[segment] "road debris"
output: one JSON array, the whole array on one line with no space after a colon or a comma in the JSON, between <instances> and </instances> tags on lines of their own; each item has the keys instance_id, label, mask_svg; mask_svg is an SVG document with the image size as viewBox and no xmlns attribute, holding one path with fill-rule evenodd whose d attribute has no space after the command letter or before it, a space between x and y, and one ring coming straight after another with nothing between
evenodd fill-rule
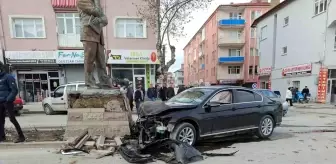
<instances>
[{"instance_id":1,"label":"road debris","mask_svg":"<svg viewBox=\"0 0 336 164\"><path fill-rule=\"evenodd\" d=\"M73 138L69 138L68 143L63 145L62 146L60 152L61 154L66 155L75 155L83 153L85 153L89 154L97 150L98 154L96 158L99 159L107 156L114 155L114 154L118 148L118 145L115 140L106 137L101 135L102 136L96 136L90 137L92 136L88 135L88 131L86 131L82 133L77 137ZM122 144L121 138L116 136L116 140Z\"/></svg>"}]
</instances>

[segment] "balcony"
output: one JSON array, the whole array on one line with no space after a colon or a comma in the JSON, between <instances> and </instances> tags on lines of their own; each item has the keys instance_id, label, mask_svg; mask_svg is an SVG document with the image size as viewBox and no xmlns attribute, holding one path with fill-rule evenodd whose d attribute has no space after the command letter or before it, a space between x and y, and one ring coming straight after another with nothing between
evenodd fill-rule
<instances>
[{"instance_id":1,"label":"balcony","mask_svg":"<svg viewBox=\"0 0 336 164\"><path fill-rule=\"evenodd\" d=\"M232 38L226 37L224 38L219 38L218 45L218 46L223 47L238 48L242 48L245 44L245 39L244 41L243 37L234 39Z\"/></svg>"},{"instance_id":2,"label":"balcony","mask_svg":"<svg viewBox=\"0 0 336 164\"><path fill-rule=\"evenodd\" d=\"M219 27L222 28L244 28L245 26L245 20L243 19L223 19L219 21Z\"/></svg>"},{"instance_id":3,"label":"balcony","mask_svg":"<svg viewBox=\"0 0 336 164\"><path fill-rule=\"evenodd\" d=\"M244 57L240 56L229 56L227 57L219 57L218 60L219 63L231 63L229 64L236 63L243 63L244 61Z\"/></svg>"},{"instance_id":4,"label":"balcony","mask_svg":"<svg viewBox=\"0 0 336 164\"><path fill-rule=\"evenodd\" d=\"M66 48L82 48L83 46L83 45L80 41L80 35L78 34L58 34L58 41L59 47Z\"/></svg>"}]
</instances>

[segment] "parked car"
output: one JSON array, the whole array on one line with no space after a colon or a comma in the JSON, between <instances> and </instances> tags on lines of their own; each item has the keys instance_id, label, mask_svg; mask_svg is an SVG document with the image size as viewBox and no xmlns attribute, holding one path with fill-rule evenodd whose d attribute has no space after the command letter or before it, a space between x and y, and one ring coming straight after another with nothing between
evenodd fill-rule
<instances>
[{"instance_id":1,"label":"parked car","mask_svg":"<svg viewBox=\"0 0 336 164\"><path fill-rule=\"evenodd\" d=\"M71 91L82 91L86 89L85 83L83 82L72 82L74 83L70 83L57 87L51 95L51 97L49 97L45 98L42 102L42 106L46 115L51 115L55 113L53 112L60 111L66 111L67 109L67 93L69 93Z\"/></svg>"},{"instance_id":2,"label":"parked car","mask_svg":"<svg viewBox=\"0 0 336 164\"><path fill-rule=\"evenodd\" d=\"M14 108L15 114L19 116L20 115L21 115L23 111L22 112L24 102L20 97L16 97L15 101L13 102L14 104Z\"/></svg>"},{"instance_id":3,"label":"parked car","mask_svg":"<svg viewBox=\"0 0 336 164\"><path fill-rule=\"evenodd\" d=\"M275 101L278 101L282 103L283 112L283 116L285 116L287 114L289 107L289 105L287 101L283 99L277 94L273 91L266 89L256 89L255 91Z\"/></svg>"},{"instance_id":4,"label":"parked car","mask_svg":"<svg viewBox=\"0 0 336 164\"><path fill-rule=\"evenodd\" d=\"M237 134L246 133L250 133L264 139L271 136L275 127L281 124L282 120L282 104L278 101L274 101L253 90L241 87L229 86L207 86L205 87L196 87L188 89L175 96L166 102L146 102L141 106L138 120L136 124L136 128L139 133L139 138L142 143L149 142L158 138L167 137L181 141L186 142L192 146L196 141L208 138L232 136Z\"/></svg>"}]
</instances>

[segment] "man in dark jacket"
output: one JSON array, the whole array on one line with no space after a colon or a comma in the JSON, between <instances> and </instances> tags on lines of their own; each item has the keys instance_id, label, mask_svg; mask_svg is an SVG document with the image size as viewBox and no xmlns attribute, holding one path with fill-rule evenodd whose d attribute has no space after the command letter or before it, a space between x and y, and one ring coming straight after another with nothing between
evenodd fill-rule
<instances>
[{"instance_id":1,"label":"man in dark jacket","mask_svg":"<svg viewBox=\"0 0 336 164\"><path fill-rule=\"evenodd\" d=\"M140 84L134 94L134 98L136 105L137 112L139 115L139 111L141 102L145 101L144 100L144 94L141 86Z\"/></svg>"},{"instance_id":2,"label":"man in dark jacket","mask_svg":"<svg viewBox=\"0 0 336 164\"><path fill-rule=\"evenodd\" d=\"M302 91L303 97L304 95L304 100L306 100L308 95L309 95L309 91L310 92L308 87L306 85L305 87Z\"/></svg>"},{"instance_id":3,"label":"man in dark jacket","mask_svg":"<svg viewBox=\"0 0 336 164\"><path fill-rule=\"evenodd\" d=\"M182 85L180 85L178 90L177 93L178 94L184 91L185 89L186 88Z\"/></svg>"},{"instance_id":4,"label":"man in dark jacket","mask_svg":"<svg viewBox=\"0 0 336 164\"><path fill-rule=\"evenodd\" d=\"M156 88L155 89L151 83L150 86L147 91L147 95L150 100L155 101L157 97L157 93Z\"/></svg>"},{"instance_id":5,"label":"man in dark jacket","mask_svg":"<svg viewBox=\"0 0 336 164\"><path fill-rule=\"evenodd\" d=\"M167 98L169 99L175 96L175 94L174 85L170 85L172 86L168 87L167 92Z\"/></svg>"},{"instance_id":6,"label":"man in dark jacket","mask_svg":"<svg viewBox=\"0 0 336 164\"><path fill-rule=\"evenodd\" d=\"M160 88L159 92L160 98L162 101L166 101L167 99L167 89L166 84L162 84L164 85Z\"/></svg>"},{"instance_id":7,"label":"man in dark jacket","mask_svg":"<svg viewBox=\"0 0 336 164\"><path fill-rule=\"evenodd\" d=\"M15 100L18 93L18 89L15 80L13 76L5 72L5 66L1 61L0 63L0 123L1 121L0 130L0 142L2 142L6 140L5 131L5 122L6 110L10 120L13 124L15 127L19 137L13 142L16 143L23 142L25 141L25 137L20 126L15 117L14 109L14 105L13 103Z\"/></svg>"},{"instance_id":8,"label":"man in dark jacket","mask_svg":"<svg viewBox=\"0 0 336 164\"><path fill-rule=\"evenodd\" d=\"M134 92L133 86L134 85L130 84L127 89L127 93L126 94L129 101L129 104L132 111L133 111L133 107L134 107L133 103L134 99L133 100Z\"/></svg>"}]
</instances>

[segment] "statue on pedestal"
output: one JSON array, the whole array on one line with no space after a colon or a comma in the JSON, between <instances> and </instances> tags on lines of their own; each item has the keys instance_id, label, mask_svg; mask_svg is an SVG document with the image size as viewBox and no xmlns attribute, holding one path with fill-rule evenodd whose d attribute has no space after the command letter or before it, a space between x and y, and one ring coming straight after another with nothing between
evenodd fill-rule
<instances>
[{"instance_id":1,"label":"statue on pedestal","mask_svg":"<svg viewBox=\"0 0 336 164\"><path fill-rule=\"evenodd\" d=\"M85 57L84 59L85 79L85 84L90 88L96 89L103 88L112 88L112 82L108 75L107 76L106 65L104 47L104 42L103 29L108 23L107 18L103 12L100 5L100 0L77 0L77 8L79 13L81 25L81 35L80 40L83 44ZM97 70L99 81L100 83L97 85L93 74L94 70L94 63Z\"/></svg>"}]
</instances>

